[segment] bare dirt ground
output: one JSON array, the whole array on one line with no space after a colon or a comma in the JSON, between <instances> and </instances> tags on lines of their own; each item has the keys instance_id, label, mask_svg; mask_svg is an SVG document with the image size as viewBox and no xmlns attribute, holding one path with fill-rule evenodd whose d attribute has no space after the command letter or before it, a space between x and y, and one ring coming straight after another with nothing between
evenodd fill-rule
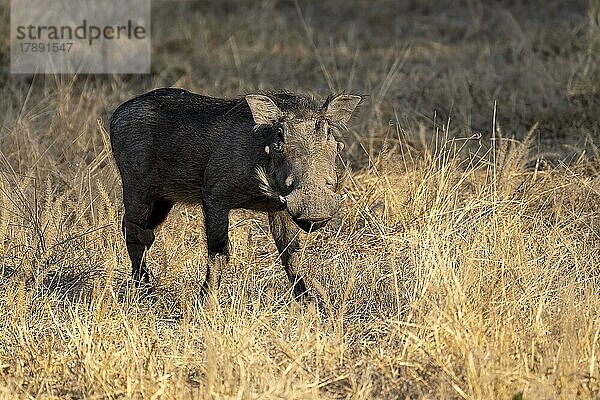
<instances>
[{"instance_id":1,"label":"bare dirt ground","mask_svg":"<svg viewBox=\"0 0 600 400\"><path fill-rule=\"evenodd\" d=\"M0 4L0 157L0 398L338 398L591 399L600 397L600 169L598 147L600 140L600 3L596 1L298 1L153 1L153 72L146 76L18 76L9 74L9 1ZM127 98L160 86L176 86L215 96L231 96L259 89L284 88L321 97L343 91L370 95L347 134L345 156L349 169L344 210L327 228L305 238L301 268L318 301L312 306L294 303L263 214L235 211L230 227L231 259L216 297L199 306L192 301L206 264L201 209L178 205L160 231L148 259L158 287L153 299L140 299L128 288L130 266L120 231L121 191L106 132L111 111Z\"/></svg>"}]
</instances>

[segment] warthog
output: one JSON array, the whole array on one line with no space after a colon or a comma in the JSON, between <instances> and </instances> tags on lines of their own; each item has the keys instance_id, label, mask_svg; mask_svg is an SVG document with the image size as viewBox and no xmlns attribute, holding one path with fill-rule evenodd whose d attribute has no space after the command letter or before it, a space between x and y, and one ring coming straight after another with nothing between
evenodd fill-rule
<instances>
[{"instance_id":1,"label":"warthog","mask_svg":"<svg viewBox=\"0 0 600 400\"><path fill-rule=\"evenodd\" d=\"M230 210L239 208L268 212L270 226L283 266L292 285L294 296L299 297L307 293L303 279L297 274L299 242L298 227L308 232L320 229L336 213L340 205L339 184L339 151L344 147L338 136L361 100L361 96L344 94L329 97L322 105L311 98L285 91L253 94L231 99L213 98L174 88L161 88L131 99L116 108L110 123L110 135L113 153L122 179L125 212L122 226L128 252L131 259L133 279L137 285L149 286L149 273L144 260L145 250L150 248L155 238L154 229L162 223L175 202L203 204L209 263L201 292L206 295L211 285L211 264L228 254L228 226Z\"/></svg>"}]
</instances>

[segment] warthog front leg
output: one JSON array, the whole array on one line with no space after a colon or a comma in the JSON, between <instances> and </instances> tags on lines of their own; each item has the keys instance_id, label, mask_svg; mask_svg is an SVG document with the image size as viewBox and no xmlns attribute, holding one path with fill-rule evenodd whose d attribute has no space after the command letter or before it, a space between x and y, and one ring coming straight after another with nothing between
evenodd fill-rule
<instances>
[{"instance_id":1,"label":"warthog front leg","mask_svg":"<svg viewBox=\"0 0 600 400\"><path fill-rule=\"evenodd\" d=\"M269 221L271 232L276 244L282 264L292 286L295 299L303 298L307 298L309 294L303 279L297 272L299 261L299 256L297 253L300 249L299 229L294 223L289 214L285 211L269 213Z\"/></svg>"},{"instance_id":2,"label":"warthog front leg","mask_svg":"<svg viewBox=\"0 0 600 400\"><path fill-rule=\"evenodd\" d=\"M203 200L203 204L208 254L208 261L206 273L206 277L201 289L201 296L203 297L208 294L213 286L219 286L220 282L220 272L222 268L228 261L229 252L228 249L228 237L229 209L223 208L220 201L214 198L209 194L205 194Z\"/></svg>"}]
</instances>

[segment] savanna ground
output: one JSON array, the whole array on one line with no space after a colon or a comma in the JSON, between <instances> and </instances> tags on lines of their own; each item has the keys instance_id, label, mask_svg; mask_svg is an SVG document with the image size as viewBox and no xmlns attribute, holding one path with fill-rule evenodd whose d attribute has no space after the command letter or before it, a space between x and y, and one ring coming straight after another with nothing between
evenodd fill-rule
<instances>
[{"instance_id":1,"label":"savanna ground","mask_svg":"<svg viewBox=\"0 0 600 400\"><path fill-rule=\"evenodd\" d=\"M600 397L600 153L600 37L598 1L368 1L153 2L153 73L147 76L9 76L8 0L0 5L0 82L0 398L348 398L583 399ZM293 301L263 214L235 211L231 224L231 259L216 297L199 306L192 301L189 288L197 288L206 264L201 210L180 205L170 215L147 258L158 287L152 299L140 299L128 289L130 266L120 231L121 189L105 131L111 111L125 99L158 86L177 86L212 95L231 96L261 88L284 88L320 96L341 91L370 94L346 135L347 199L338 218L325 229L306 237L301 267L318 301L304 306Z\"/></svg>"}]
</instances>

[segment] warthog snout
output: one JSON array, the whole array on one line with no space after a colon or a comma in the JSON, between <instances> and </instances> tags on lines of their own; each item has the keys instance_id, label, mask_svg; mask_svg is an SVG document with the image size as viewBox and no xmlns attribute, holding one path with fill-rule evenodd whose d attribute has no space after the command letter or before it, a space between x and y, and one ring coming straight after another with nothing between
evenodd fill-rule
<instances>
[{"instance_id":1,"label":"warthog snout","mask_svg":"<svg viewBox=\"0 0 600 400\"><path fill-rule=\"evenodd\" d=\"M288 212L296 224L306 232L314 231L324 226L333 216L339 209L342 196L328 189L310 188L298 188L285 197Z\"/></svg>"}]
</instances>

